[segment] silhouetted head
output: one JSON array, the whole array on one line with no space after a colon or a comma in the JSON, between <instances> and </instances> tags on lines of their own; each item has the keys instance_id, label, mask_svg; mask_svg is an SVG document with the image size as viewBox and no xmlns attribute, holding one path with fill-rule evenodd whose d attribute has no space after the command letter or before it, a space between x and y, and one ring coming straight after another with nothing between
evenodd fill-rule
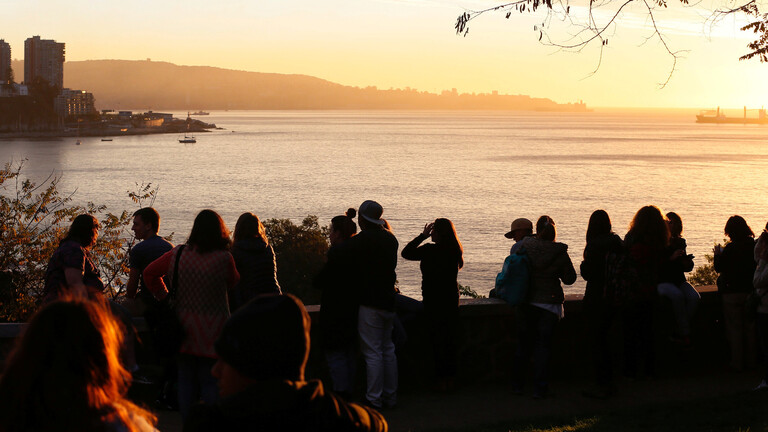
<instances>
[{"instance_id":1,"label":"silhouetted head","mask_svg":"<svg viewBox=\"0 0 768 432\"><path fill-rule=\"evenodd\" d=\"M383 209L381 205L375 201L369 200L365 200L360 206L358 210L358 219L361 229L379 228L387 222L382 219Z\"/></svg>"},{"instance_id":2,"label":"silhouetted head","mask_svg":"<svg viewBox=\"0 0 768 432\"><path fill-rule=\"evenodd\" d=\"M330 240L332 245L345 241L355 235L357 231L357 226L354 221L356 214L355 208L349 208L344 215L335 216L331 221L330 234L329 232Z\"/></svg>"},{"instance_id":3,"label":"silhouetted head","mask_svg":"<svg viewBox=\"0 0 768 432\"><path fill-rule=\"evenodd\" d=\"M662 249L669 244L670 234L664 215L659 208L653 205L648 205L640 209L635 215L630 225L628 235L633 241L643 243L657 249Z\"/></svg>"},{"instance_id":4,"label":"silhouetted head","mask_svg":"<svg viewBox=\"0 0 768 432\"><path fill-rule=\"evenodd\" d=\"M463 247L457 235L454 224L449 219L443 218L439 218L434 221L432 236L432 240L437 244L445 245L453 249L458 256L458 267L462 268L464 263L463 258Z\"/></svg>"},{"instance_id":5,"label":"silhouetted head","mask_svg":"<svg viewBox=\"0 0 768 432\"><path fill-rule=\"evenodd\" d=\"M254 213L246 212L239 217L236 223L234 234L234 241L237 241L249 238L260 238L265 244L269 244L265 228L261 221Z\"/></svg>"},{"instance_id":6,"label":"silhouetted head","mask_svg":"<svg viewBox=\"0 0 768 432\"><path fill-rule=\"evenodd\" d=\"M229 231L219 214L212 210L207 209L201 211L195 218L191 232L187 242L188 245L193 246L201 253L217 250L228 250L231 243Z\"/></svg>"},{"instance_id":7,"label":"silhouetted head","mask_svg":"<svg viewBox=\"0 0 768 432\"><path fill-rule=\"evenodd\" d=\"M551 241L555 241L556 237L556 229L555 224L552 218L546 215L542 215L537 221L536 226L536 235L539 239Z\"/></svg>"},{"instance_id":8,"label":"silhouetted head","mask_svg":"<svg viewBox=\"0 0 768 432\"><path fill-rule=\"evenodd\" d=\"M104 417L128 420L128 411L141 413L145 418L153 419L151 415L136 407L124 398L129 386L130 375L120 362L123 330L106 306L93 301L66 298L46 305L35 314L9 358L0 383L0 412L9 430L92 430L95 421Z\"/></svg>"},{"instance_id":9,"label":"silhouetted head","mask_svg":"<svg viewBox=\"0 0 768 432\"><path fill-rule=\"evenodd\" d=\"M683 226L681 217L677 213L673 212L667 212L666 217L668 223L668 227L670 232L670 236L673 238L680 238L682 234L683 230Z\"/></svg>"},{"instance_id":10,"label":"silhouetted head","mask_svg":"<svg viewBox=\"0 0 768 432\"><path fill-rule=\"evenodd\" d=\"M68 232L66 239L77 241L79 243L85 248L90 248L95 244L98 237L99 223L95 217L89 214L80 214L73 221Z\"/></svg>"},{"instance_id":11,"label":"silhouetted head","mask_svg":"<svg viewBox=\"0 0 768 432\"><path fill-rule=\"evenodd\" d=\"M516 242L527 236L532 235L533 231L533 225L531 221L526 218L519 218L512 221L510 231L505 234L505 238L514 239Z\"/></svg>"},{"instance_id":12,"label":"silhouetted head","mask_svg":"<svg viewBox=\"0 0 768 432\"><path fill-rule=\"evenodd\" d=\"M726 224L724 229L724 233L733 241L734 240L748 238L754 238L754 233L747 223L745 219L738 215L734 215L729 218Z\"/></svg>"},{"instance_id":13,"label":"silhouetted head","mask_svg":"<svg viewBox=\"0 0 768 432\"><path fill-rule=\"evenodd\" d=\"M601 236L607 235L612 233L612 225L609 216L605 210L600 209L593 212L590 217L586 234L586 239L588 243L592 240Z\"/></svg>"},{"instance_id":14,"label":"silhouetted head","mask_svg":"<svg viewBox=\"0 0 768 432\"><path fill-rule=\"evenodd\" d=\"M134 233L136 238L142 240L157 234L159 229L160 217L157 211L151 207L144 207L133 213L133 223L132 230Z\"/></svg>"},{"instance_id":15,"label":"silhouetted head","mask_svg":"<svg viewBox=\"0 0 768 432\"><path fill-rule=\"evenodd\" d=\"M267 295L256 297L241 308L228 320L215 344L215 348L220 360L214 368L213 373L220 381L220 388L222 395L235 393L247 384L255 381L278 380L303 381L305 368L309 352L310 336L310 319L301 301L290 294L283 295ZM221 376L227 374L244 376L245 380L230 380L231 376Z\"/></svg>"}]
</instances>

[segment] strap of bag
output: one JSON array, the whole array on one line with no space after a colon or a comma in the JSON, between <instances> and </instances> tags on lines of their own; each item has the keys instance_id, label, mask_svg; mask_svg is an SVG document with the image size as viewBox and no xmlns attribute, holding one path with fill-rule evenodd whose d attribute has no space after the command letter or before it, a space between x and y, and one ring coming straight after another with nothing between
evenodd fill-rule
<instances>
[{"instance_id":1,"label":"strap of bag","mask_svg":"<svg viewBox=\"0 0 768 432\"><path fill-rule=\"evenodd\" d=\"M176 292L178 287L178 271L180 259L185 245L183 244L179 246L175 259L174 272L171 286L171 290L169 291L168 298L172 301L175 297Z\"/></svg>"}]
</instances>

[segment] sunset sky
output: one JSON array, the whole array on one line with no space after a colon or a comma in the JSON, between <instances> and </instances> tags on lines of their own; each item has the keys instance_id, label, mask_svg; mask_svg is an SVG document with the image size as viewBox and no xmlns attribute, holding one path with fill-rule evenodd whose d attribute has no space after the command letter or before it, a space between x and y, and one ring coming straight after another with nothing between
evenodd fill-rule
<instances>
[{"instance_id":1,"label":"sunset sky","mask_svg":"<svg viewBox=\"0 0 768 432\"><path fill-rule=\"evenodd\" d=\"M768 65L753 61L738 61L752 35L737 30L744 23L728 17L713 29L706 26L707 2L684 8L675 0L656 16L673 50L686 50L667 88L659 89L659 83L665 81L673 61L655 39L643 43L651 28L638 6L623 14L620 26L611 34L598 72L590 75L599 62L597 44L578 53L559 51L540 44L532 26L542 21L544 13L513 15L508 21L503 14L487 14L472 22L468 37L456 36L452 25L463 11L495 5L493 1L463 0L264 0L256 2L247 0L200 1L136 0L129 2L69 0L0 0L3 15L0 37L12 45L12 58L23 59L24 39L34 35L66 43L67 61L98 59L150 59L184 65L202 65L250 71L312 75L345 85L410 88L435 92L456 87L460 92L498 92L550 98L560 103L584 100L589 106L711 108L716 106L760 108L768 99ZM554 21L550 31L561 34L575 29ZM583 19L583 3L573 2L570 14Z\"/></svg>"}]
</instances>

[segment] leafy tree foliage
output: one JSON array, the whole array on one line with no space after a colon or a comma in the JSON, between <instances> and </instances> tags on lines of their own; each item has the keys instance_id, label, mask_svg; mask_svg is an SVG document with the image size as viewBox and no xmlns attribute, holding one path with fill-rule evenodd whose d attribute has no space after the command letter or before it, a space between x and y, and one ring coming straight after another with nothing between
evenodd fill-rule
<instances>
[{"instance_id":1,"label":"leafy tree foliage","mask_svg":"<svg viewBox=\"0 0 768 432\"><path fill-rule=\"evenodd\" d=\"M124 294L127 271L127 251L135 240L128 232L127 227L131 221L131 213L124 211L117 214L106 212L106 206L89 203L84 207L71 204L73 194L63 195L58 188L60 178L52 174L38 184L23 176L24 161L17 164L6 163L0 171L0 271L0 322L25 321L38 306L43 293L45 273L50 257L66 234L72 219L82 213L95 214L100 220L100 234L96 244L92 249L92 257L106 286L105 295L114 298ZM129 193L132 200L140 206L148 199L153 199L157 191L148 185L142 191L143 186L137 192Z\"/></svg>"},{"instance_id":2,"label":"leafy tree foliage","mask_svg":"<svg viewBox=\"0 0 768 432\"><path fill-rule=\"evenodd\" d=\"M325 261L325 256L329 248L328 237L329 227L320 227L317 216L310 215L303 220L299 226L288 219L270 219L264 222L267 235L274 250L276 257L278 281L283 291L297 296L306 304L319 304L320 292L312 287L312 278L319 272Z\"/></svg>"},{"instance_id":3,"label":"leafy tree foliage","mask_svg":"<svg viewBox=\"0 0 768 432\"><path fill-rule=\"evenodd\" d=\"M590 0L576 13L571 13L571 3L567 0L517 0L510 2L502 3L480 10L467 10L458 17L454 26L457 34L467 36L469 32L469 22L478 17L489 12L503 13L508 20L515 13L534 13L541 9L545 11L541 24L533 26L533 30L539 41L545 45L562 49L578 51L589 45L600 44L600 55L596 70L600 65L604 47L608 44L609 36L617 30L619 17L631 6L638 6L646 16L649 30L648 39L656 39L667 53L671 56L672 64L669 75L661 87L668 83L675 69L679 56L685 51L675 51L668 44L666 34L657 24L657 14L667 9L669 5L668 0L606 0L600 1ZM728 9L714 9L707 21L712 25L725 15L742 14L753 20L740 30L755 32L755 40L747 45L749 52L741 56L738 60L745 60L757 57L761 62L768 62L768 13L760 12L766 8L755 0L728 1L721 0L721 5L727 5ZM565 38L551 37L549 31L553 25L564 25L570 28ZM680 6L689 6L689 0L679 0ZM599 9L607 13L598 15ZM702 6L697 1L695 5Z\"/></svg>"},{"instance_id":4,"label":"leafy tree foliage","mask_svg":"<svg viewBox=\"0 0 768 432\"><path fill-rule=\"evenodd\" d=\"M716 285L718 274L714 268L714 259L712 254L705 254L706 263L695 268L688 277L688 282L693 286L697 286ZM715 246L721 246L720 244L716 243Z\"/></svg>"}]
</instances>

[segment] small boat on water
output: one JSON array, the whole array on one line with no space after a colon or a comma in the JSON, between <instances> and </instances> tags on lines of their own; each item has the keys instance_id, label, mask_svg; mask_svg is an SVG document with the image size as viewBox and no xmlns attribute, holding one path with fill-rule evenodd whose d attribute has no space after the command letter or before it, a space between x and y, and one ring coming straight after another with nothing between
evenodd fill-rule
<instances>
[{"instance_id":1,"label":"small boat on water","mask_svg":"<svg viewBox=\"0 0 768 432\"><path fill-rule=\"evenodd\" d=\"M765 109L758 109L758 117L747 117L747 109L745 106L743 112L744 112L743 117L728 117L718 108L715 110L702 110L696 117L696 123L703 123L726 124L768 124L768 115Z\"/></svg>"},{"instance_id":2,"label":"small boat on water","mask_svg":"<svg viewBox=\"0 0 768 432\"><path fill-rule=\"evenodd\" d=\"M192 115L201 116L205 115L209 115L211 113L200 110L202 111L197 111L190 114Z\"/></svg>"},{"instance_id":3,"label":"small boat on water","mask_svg":"<svg viewBox=\"0 0 768 432\"><path fill-rule=\"evenodd\" d=\"M179 143L196 143L196 140L194 136L189 136L185 135L183 139L178 139Z\"/></svg>"},{"instance_id":4,"label":"small boat on water","mask_svg":"<svg viewBox=\"0 0 768 432\"><path fill-rule=\"evenodd\" d=\"M109 138L102 138L101 141L104 142L113 141L113 139Z\"/></svg>"},{"instance_id":5,"label":"small boat on water","mask_svg":"<svg viewBox=\"0 0 768 432\"><path fill-rule=\"evenodd\" d=\"M82 141L79 139L77 139L75 144L77 145L81 145Z\"/></svg>"}]
</instances>

